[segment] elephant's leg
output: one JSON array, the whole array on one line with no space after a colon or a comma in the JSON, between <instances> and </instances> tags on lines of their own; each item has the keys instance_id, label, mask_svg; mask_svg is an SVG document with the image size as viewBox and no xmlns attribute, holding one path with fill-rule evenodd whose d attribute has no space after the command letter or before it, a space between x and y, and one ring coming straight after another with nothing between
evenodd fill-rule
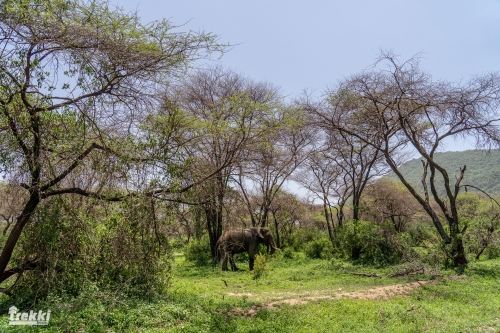
<instances>
[{"instance_id":1,"label":"elephant's leg","mask_svg":"<svg viewBox=\"0 0 500 333\"><path fill-rule=\"evenodd\" d=\"M228 271L228 256L229 255L225 254L224 255L222 258L222 270L224 271Z\"/></svg>"},{"instance_id":2,"label":"elephant's leg","mask_svg":"<svg viewBox=\"0 0 500 333\"><path fill-rule=\"evenodd\" d=\"M231 254L229 254L229 260L231 267L232 271L236 271L239 269L236 266L234 262L233 255Z\"/></svg>"},{"instance_id":3,"label":"elephant's leg","mask_svg":"<svg viewBox=\"0 0 500 333\"><path fill-rule=\"evenodd\" d=\"M249 269L252 270L254 269L254 258L251 258L250 256L249 261Z\"/></svg>"}]
</instances>

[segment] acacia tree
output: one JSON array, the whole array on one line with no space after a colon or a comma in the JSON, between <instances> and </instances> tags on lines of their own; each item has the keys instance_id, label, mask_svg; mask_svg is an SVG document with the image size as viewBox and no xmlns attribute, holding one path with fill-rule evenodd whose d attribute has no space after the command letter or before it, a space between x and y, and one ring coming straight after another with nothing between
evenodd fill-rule
<instances>
[{"instance_id":1,"label":"acacia tree","mask_svg":"<svg viewBox=\"0 0 500 333\"><path fill-rule=\"evenodd\" d=\"M17 242L34 211L43 200L58 195L71 193L111 201L119 201L138 188L126 188L131 176L130 170L139 168L152 159L140 143L140 125L149 111L156 109L155 98L157 84L166 81L174 75L183 72L189 62L219 48L214 35L173 32L174 27L167 20L143 25L135 14L128 14L119 9L111 9L105 1L55 0L5 0L0 5L0 148L0 167L10 184L22 187L27 195L0 255L0 282L21 271L32 263L7 269L8 265ZM165 193L165 187L155 189L160 193Z\"/></svg>"},{"instance_id":2,"label":"acacia tree","mask_svg":"<svg viewBox=\"0 0 500 333\"><path fill-rule=\"evenodd\" d=\"M255 82L231 71L217 66L206 70L198 70L165 93L164 108L181 109L192 124L190 130L190 141L186 148L186 152L190 162L191 175L193 182L201 178L208 173L214 176L198 184L193 190L197 202L203 209L210 241L212 257L217 260L216 242L222 234L224 207L229 182L237 164L248 157L248 148L258 143L269 127L267 120L271 118L274 111L281 100L276 88L266 83Z\"/></svg>"},{"instance_id":3,"label":"acacia tree","mask_svg":"<svg viewBox=\"0 0 500 333\"><path fill-rule=\"evenodd\" d=\"M303 203L294 195L281 190L275 198L269 208L272 218L276 239L276 245L279 249L289 239L295 222L301 218L305 210Z\"/></svg>"},{"instance_id":4,"label":"acacia tree","mask_svg":"<svg viewBox=\"0 0 500 333\"><path fill-rule=\"evenodd\" d=\"M464 230L460 230L456 200L461 188L466 166L460 167L460 171L453 184L449 172L433 158L445 139L460 137L475 140L477 147L490 147L499 143L500 135L498 125L500 114L498 108L500 100L500 78L496 73L475 77L465 84L455 84L434 80L427 74L420 70L418 61L415 57L401 64L391 53L384 53L379 60L371 69L341 81L335 88L330 90L329 109L316 112L325 122L326 126L368 144L380 152L388 165L428 214L444 243L448 244L450 258L456 266L467 264L462 238ZM411 148L422 157L423 163L422 182L424 189L422 194L412 186L398 168L397 153L402 151ZM441 178L444 182L445 197L439 197L436 185L436 178ZM437 204L439 208L435 208L431 202L431 196ZM438 210L445 216L444 221L439 218ZM447 223L448 231L443 227L443 222Z\"/></svg>"},{"instance_id":5,"label":"acacia tree","mask_svg":"<svg viewBox=\"0 0 500 333\"><path fill-rule=\"evenodd\" d=\"M402 184L397 183L391 179L381 178L372 183L366 188L363 200L366 207L366 214L371 216L375 221L382 222L386 220L391 220L396 232L402 232L407 224L411 221L412 217L421 210L421 206Z\"/></svg>"},{"instance_id":6,"label":"acacia tree","mask_svg":"<svg viewBox=\"0 0 500 333\"><path fill-rule=\"evenodd\" d=\"M333 219L332 208L336 211L337 226L341 228L345 219L345 213L344 209L349 199L352 199L352 217L355 222L360 219L360 209L361 195L373 177L381 174L380 164L381 160L377 150L364 143L359 144L358 140L351 140L340 132L335 135L330 132L327 137L325 147L311 155L306 164L306 168L295 178L307 189L323 201L323 207L328 231L331 242L335 245L335 232L336 226ZM352 247L352 259L358 259L361 252L361 247ZM332 206L332 202L337 203Z\"/></svg>"},{"instance_id":7,"label":"acacia tree","mask_svg":"<svg viewBox=\"0 0 500 333\"><path fill-rule=\"evenodd\" d=\"M342 133L323 126L321 119L313 117L315 126L319 131L323 130L322 147L315 149L309 156L301 171L295 178L298 182L322 201L327 227L331 241L334 242L335 223L333 218L332 209L336 211L337 226L342 226L345 219L344 209L349 199L352 199L352 208L353 220L357 221L360 217L360 202L362 193L369 182L375 177L385 173L382 163L381 154L370 145ZM316 111L326 106L317 103L312 109Z\"/></svg>"},{"instance_id":8,"label":"acacia tree","mask_svg":"<svg viewBox=\"0 0 500 333\"><path fill-rule=\"evenodd\" d=\"M348 182L342 182L343 176L342 170L335 161L323 152L323 148L312 152L304 163L300 171L293 178L318 199L322 201L325 218L330 239L333 245L334 240L335 226L332 212L332 208L336 209L337 226L341 226L344 219L344 206L350 194L350 188L345 184Z\"/></svg>"},{"instance_id":9,"label":"acacia tree","mask_svg":"<svg viewBox=\"0 0 500 333\"><path fill-rule=\"evenodd\" d=\"M248 149L249 158L240 163L237 175L233 180L239 185L243 199L246 203L253 226L265 227L268 223L268 219L272 203L282 188L284 184L306 158L311 146L314 142L311 127L307 126L305 115L302 108L296 105L278 109L273 119L269 119L271 124L261 141Z\"/></svg>"},{"instance_id":10,"label":"acacia tree","mask_svg":"<svg viewBox=\"0 0 500 333\"><path fill-rule=\"evenodd\" d=\"M342 199L349 195L352 200L352 217L355 222L360 219L360 203L362 194L367 185L374 177L383 175L385 172L382 162L382 156L377 148L352 136L351 137L340 131L329 134L329 147L326 153L334 155L331 158L335 160L337 165L342 171L342 186L338 187L337 195ZM349 189L347 191L341 189Z\"/></svg>"}]
</instances>

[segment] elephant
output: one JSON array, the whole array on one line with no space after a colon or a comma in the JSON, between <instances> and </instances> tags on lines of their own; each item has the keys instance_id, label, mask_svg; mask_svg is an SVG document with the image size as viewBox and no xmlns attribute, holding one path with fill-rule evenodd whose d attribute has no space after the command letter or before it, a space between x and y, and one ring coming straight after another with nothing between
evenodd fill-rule
<instances>
[{"instance_id":1,"label":"elephant","mask_svg":"<svg viewBox=\"0 0 500 333\"><path fill-rule=\"evenodd\" d=\"M249 229L231 230L226 231L219 239L217 242L217 250L222 262L222 270L227 272L228 268L227 263L229 259L231 270L234 271L238 270L233 259L233 255L239 253L247 252L249 257L249 269L253 271L255 256L258 252L258 244L266 244L268 253L271 248L270 254L274 253L276 249L275 243L271 231L267 228L254 227Z\"/></svg>"}]
</instances>

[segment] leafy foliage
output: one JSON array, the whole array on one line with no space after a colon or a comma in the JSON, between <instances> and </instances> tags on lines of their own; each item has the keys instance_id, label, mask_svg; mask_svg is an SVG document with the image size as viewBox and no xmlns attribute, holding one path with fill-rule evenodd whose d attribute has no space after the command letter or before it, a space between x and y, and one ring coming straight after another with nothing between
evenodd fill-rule
<instances>
[{"instance_id":1,"label":"leafy foliage","mask_svg":"<svg viewBox=\"0 0 500 333\"><path fill-rule=\"evenodd\" d=\"M201 266L207 265L213 261L210 255L210 244L209 240L208 235L204 235L200 240L192 239L184 248L184 254L186 261L190 262L194 262L196 265Z\"/></svg>"},{"instance_id":2,"label":"leafy foliage","mask_svg":"<svg viewBox=\"0 0 500 333\"><path fill-rule=\"evenodd\" d=\"M252 272L252 279L257 280L264 276L268 271L267 265L267 261L266 256L261 254L257 254L255 257L254 268Z\"/></svg>"},{"instance_id":3,"label":"leafy foliage","mask_svg":"<svg viewBox=\"0 0 500 333\"><path fill-rule=\"evenodd\" d=\"M294 257L294 253L292 249L288 247L286 248L282 251L283 258L288 259L293 259Z\"/></svg>"},{"instance_id":4,"label":"leafy foliage","mask_svg":"<svg viewBox=\"0 0 500 333\"><path fill-rule=\"evenodd\" d=\"M168 244L158 229L154 209L150 210L148 201L177 191L179 182L177 171L184 161L180 161L177 132L168 127L168 140L154 140L154 127L144 125L159 113L158 88L166 85L176 76L184 73L193 60L205 57L212 51L223 51L226 47L217 44L215 35L199 32L173 32L174 27L167 19L143 25L138 16L101 0L8 0L0 2L0 29L5 37L0 39L0 172L9 184L21 188L27 198L16 210L16 227L11 229L0 256L0 281L7 279L14 270L17 275L40 259L39 273L70 269L64 266L65 259L76 266L78 257L84 252L92 258L72 273L84 279L99 280L99 284L107 284L101 277L108 276L109 284L127 284L128 280L154 291L153 281L163 266L157 261ZM110 208L111 213L87 218L80 206L73 217L64 220L65 225L59 231L55 226L57 217L43 210L37 213L37 207L59 195L78 195L105 201L122 201L123 205ZM69 246L68 255L59 247L53 266L44 261L59 244ZM92 248L103 257L96 257L82 249ZM18 267L9 267L11 258L17 258ZM19 241L25 242L20 253L15 253ZM181 117L177 116L168 125L177 126ZM24 234L25 228L29 228L31 239ZM31 217L44 221L32 224ZM33 230L41 225L46 226L46 230ZM42 244L32 243L37 238Z\"/></svg>"},{"instance_id":5,"label":"leafy foliage","mask_svg":"<svg viewBox=\"0 0 500 333\"><path fill-rule=\"evenodd\" d=\"M397 263L402 259L405 252L411 251L409 244L409 238L407 234L396 234L391 225L379 226L367 221L360 220L358 221L347 221L343 227L338 229L336 241L337 247L343 257L355 259L359 262L372 265L383 266Z\"/></svg>"},{"instance_id":6,"label":"leafy foliage","mask_svg":"<svg viewBox=\"0 0 500 333\"><path fill-rule=\"evenodd\" d=\"M167 240L160 228L162 221L153 221L150 212L141 200L132 200L126 203L114 204L105 206L83 200L77 200L79 211L75 206L75 202L71 203L58 196L39 206L21 241L13 262L25 262L28 258L36 262L36 269L25 273L24 278L16 288L15 293L25 294L36 293L36 298L43 298L49 295L77 295L91 285L102 291L113 291L131 295L151 296L155 294L162 294L170 283L171 265L171 250Z\"/></svg>"},{"instance_id":7,"label":"leafy foliage","mask_svg":"<svg viewBox=\"0 0 500 333\"><path fill-rule=\"evenodd\" d=\"M327 259L332 257L333 249L332 245L329 239L325 237L315 240L314 240L306 244L305 247L304 252L307 257L313 259Z\"/></svg>"}]
</instances>

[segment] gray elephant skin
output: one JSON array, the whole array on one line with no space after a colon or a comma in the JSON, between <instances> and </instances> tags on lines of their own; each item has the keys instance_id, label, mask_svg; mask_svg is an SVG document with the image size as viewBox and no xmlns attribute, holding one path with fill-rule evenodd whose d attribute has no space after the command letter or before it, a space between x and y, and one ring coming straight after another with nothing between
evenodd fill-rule
<instances>
[{"instance_id":1,"label":"gray elephant skin","mask_svg":"<svg viewBox=\"0 0 500 333\"><path fill-rule=\"evenodd\" d=\"M274 254L276 247L271 231L267 228L261 228L255 227L250 229L228 230L218 239L217 246L218 253L222 262L222 270L227 272L228 268L227 263L230 262L232 271L238 270L233 259L233 255L239 253L247 252L249 257L249 269L253 271L255 257L258 252L258 248L259 244L264 244L267 248L267 253Z\"/></svg>"}]
</instances>

